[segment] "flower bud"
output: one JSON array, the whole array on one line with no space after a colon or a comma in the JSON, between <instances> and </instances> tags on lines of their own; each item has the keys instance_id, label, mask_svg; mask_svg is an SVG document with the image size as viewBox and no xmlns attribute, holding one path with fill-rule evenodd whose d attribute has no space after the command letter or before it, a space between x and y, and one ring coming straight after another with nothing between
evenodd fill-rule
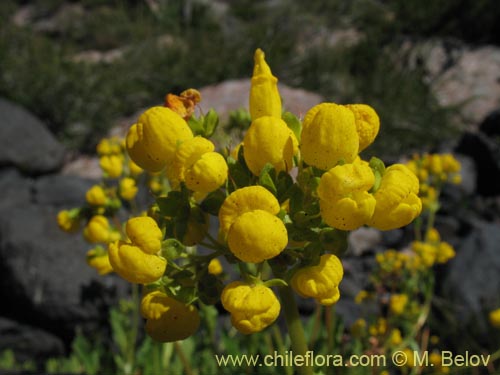
<instances>
[{"instance_id":1,"label":"flower bud","mask_svg":"<svg viewBox=\"0 0 500 375\"><path fill-rule=\"evenodd\" d=\"M102 170L106 173L108 178L117 178L121 176L123 169L123 159L121 156L112 154L114 155L107 155L101 156L100 161L99 159L99 164Z\"/></svg>"},{"instance_id":2,"label":"flower bud","mask_svg":"<svg viewBox=\"0 0 500 375\"><path fill-rule=\"evenodd\" d=\"M236 329L245 334L260 332L274 322L278 316L280 311L280 304L277 298L271 289L262 284L254 285L250 285L239 281L235 281L227 285L224 289L221 296L221 302L224 308L231 313L231 322Z\"/></svg>"},{"instance_id":3,"label":"flower bud","mask_svg":"<svg viewBox=\"0 0 500 375\"><path fill-rule=\"evenodd\" d=\"M253 75L251 81L249 108L252 121L263 116L272 116L280 118L282 114L281 101L277 85L278 79L274 76L273 76L270 68L265 60L265 53L260 49L256 49L254 56L254 66Z\"/></svg>"},{"instance_id":4,"label":"flower bud","mask_svg":"<svg viewBox=\"0 0 500 375\"><path fill-rule=\"evenodd\" d=\"M86 240L91 243L108 243L113 240L112 235L112 231L110 227L108 219L104 216L100 215L97 215L92 217L85 228L83 233Z\"/></svg>"},{"instance_id":5,"label":"flower bud","mask_svg":"<svg viewBox=\"0 0 500 375\"><path fill-rule=\"evenodd\" d=\"M105 205L107 201L107 197L105 192L103 188L102 187L98 185L94 185L86 192L85 196L87 203L93 206L101 206Z\"/></svg>"},{"instance_id":6,"label":"flower bud","mask_svg":"<svg viewBox=\"0 0 500 375\"><path fill-rule=\"evenodd\" d=\"M134 179L129 177L128 177L121 179L119 183L119 193L122 198L127 201L133 200L138 192L138 188Z\"/></svg>"}]
</instances>

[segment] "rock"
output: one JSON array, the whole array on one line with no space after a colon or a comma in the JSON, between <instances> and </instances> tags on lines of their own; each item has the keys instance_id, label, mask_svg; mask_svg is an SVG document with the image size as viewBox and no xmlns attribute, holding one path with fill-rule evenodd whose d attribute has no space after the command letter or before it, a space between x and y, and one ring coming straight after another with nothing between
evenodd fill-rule
<instances>
[{"instance_id":1,"label":"rock","mask_svg":"<svg viewBox=\"0 0 500 375\"><path fill-rule=\"evenodd\" d=\"M382 238L381 232L373 228L365 227L360 228L351 232L349 236L349 245L351 252L352 250L353 255L358 256L362 254L367 251L372 250L381 242Z\"/></svg>"},{"instance_id":2,"label":"rock","mask_svg":"<svg viewBox=\"0 0 500 375\"><path fill-rule=\"evenodd\" d=\"M85 192L93 185L98 182L96 180L77 178L73 176L61 175L53 175L42 176L34 181L33 185L34 203L57 207L68 207L72 205L79 206L83 204L85 200Z\"/></svg>"},{"instance_id":3,"label":"rock","mask_svg":"<svg viewBox=\"0 0 500 375\"><path fill-rule=\"evenodd\" d=\"M455 150L458 153L469 156L474 161L476 172L476 189L478 194L485 196L492 196L500 194L500 146L499 142L483 133L479 132L465 132Z\"/></svg>"},{"instance_id":4,"label":"rock","mask_svg":"<svg viewBox=\"0 0 500 375\"><path fill-rule=\"evenodd\" d=\"M55 218L58 211L51 207L29 205L2 214L0 218L0 268L2 276L0 283L0 297L3 306L2 315L46 330L68 341L73 337L75 326L95 323L103 318L100 314L102 309L111 298L117 297L121 283L114 277L99 277L96 272L85 263L85 252L90 246L85 243L81 235L70 235L59 230Z\"/></svg>"},{"instance_id":5,"label":"rock","mask_svg":"<svg viewBox=\"0 0 500 375\"><path fill-rule=\"evenodd\" d=\"M20 324L16 321L0 317L0 353L6 350L12 350L15 354L17 362L22 362L28 360L43 358L62 356L64 353L64 346L62 341L57 337L48 332L32 326Z\"/></svg>"},{"instance_id":6,"label":"rock","mask_svg":"<svg viewBox=\"0 0 500 375\"><path fill-rule=\"evenodd\" d=\"M500 241L500 224L478 221L474 229L468 236L455 245L457 256L446 266L441 295L455 303L457 317L461 323L474 319L483 324L483 328L487 326L483 313L483 309L494 309L499 302L500 278L500 253L497 248Z\"/></svg>"},{"instance_id":7,"label":"rock","mask_svg":"<svg viewBox=\"0 0 500 375\"><path fill-rule=\"evenodd\" d=\"M15 166L19 169L27 173L37 175L57 170L62 166L64 154L64 148L56 140L41 121L19 106L4 99L0 99L0 113L2 113L2 118L0 121L0 139L4 140L2 147L0 149L0 166Z\"/></svg>"},{"instance_id":8,"label":"rock","mask_svg":"<svg viewBox=\"0 0 500 375\"><path fill-rule=\"evenodd\" d=\"M418 43L406 42L401 51L408 51L410 67L421 66L426 73L426 80L430 85L439 103L443 106L457 107L459 111L461 120L470 126L475 126L487 115L494 110L498 109L498 104L500 100L500 48L493 46L486 46L475 48L464 44L456 40L436 39L432 39Z\"/></svg>"},{"instance_id":9,"label":"rock","mask_svg":"<svg viewBox=\"0 0 500 375\"><path fill-rule=\"evenodd\" d=\"M486 117L479 126L479 130L488 136L493 137L497 137L497 141L500 134L500 108L487 115Z\"/></svg>"},{"instance_id":10,"label":"rock","mask_svg":"<svg viewBox=\"0 0 500 375\"><path fill-rule=\"evenodd\" d=\"M4 170L0 170L0 190L2 193L2 198L0 201L0 212L5 213L10 209L28 204L32 198L32 190L33 180L30 179L23 176L14 168L7 168Z\"/></svg>"}]
</instances>

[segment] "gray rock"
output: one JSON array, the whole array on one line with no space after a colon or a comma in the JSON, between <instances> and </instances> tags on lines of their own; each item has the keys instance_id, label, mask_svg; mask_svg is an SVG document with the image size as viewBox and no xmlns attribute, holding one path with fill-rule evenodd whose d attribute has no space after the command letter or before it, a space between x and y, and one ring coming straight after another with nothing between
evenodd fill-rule
<instances>
[{"instance_id":1,"label":"gray rock","mask_svg":"<svg viewBox=\"0 0 500 375\"><path fill-rule=\"evenodd\" d=\"M64 148L53 136L47 129L43 123L27 111L16 104L0 98L0 138L3 142L0 148L0 166L14 166L27 173L37 175L57 170L62 166L64 154Z\"/></svg>"},{"instance_id":2,"label":"gray rock","mask_svg":"<svg viewBox=\"0 0 500 375\"><path fill-rule=\"evenodd\" d=\"M358 256L362 254L367 251L373 250L382 240L382 236L381 232L373 228L367 227L363 227L351 232L348 239L349 243L349 248L352 252L353 255Z\"/></svg>"},{"instance_id":3,"label":"gray rock","mask_svg":"<svg viewBox=\"0 0 500 375\"><path fill-rule=\"evenodd\" d=\"M474 230L456 246L457 255L448 265L444 279L442 292L444 296L454 302L458 318L462 321L467 321L473 318L484 323L483 309L496 307L500 301L500 254L498 245L500 241L500 223L477 222Z\"/></svg>"},{"instance_id":4,"label":"gray rock","mask_svg":"<svg viewBox=\"0 0 500 375\"><path fill-rule=\"evenodd\" d=\"M0 352L7 350L12 350L15 354L17 362L23 363L23 361L44 358L62 356L64 353L64 346L62 340L48 332L32 326L21 324L13 320L0 317Z\"/></svg>"},{"instance_id":5,"label":"gray rock","mask_svg":"<svg viewBox=\"0 0 500 375\"><path fill-rule=\"evenodd\" d=\"M33 185L34 202L43 205L48 205L57 207L74 205L79 206L83 204L85 200L85 192L97 181L93 180L80 178L74 176L60 175L55 174L53 175L41 176L40 178L36 179Z\"/></svg>"},{"instance_id":6,"label":"gray rock","mask_svg":"<svg viewBox=\"0 0 500 375\"><path fill-rule=\"evenodd\" d=\"M22 176L15 168L7 168L4 170L0 170L0 190L2 193L2 198L0 201L0 212L7 212L7 210L24 205L29 204L32 199L32 190L33 180Z\"/></svg>"},{"instance_id":7,"label":"gray rock","mask_svg":"<svg viewBox=\"0 0 500 375\"><path fill-rule=\"evenodd\" d=\"M57 210L49 207L31 205L12 210L7 214L0 215L0 268L2 276L0 283L0 297L3 306L2 315L43 328L61 337L70 338L76 325L83 325L102 319L100 311L110 299L116 297L122 283L116 277L101 277L85 263L85 251L90 247L79 234L71 235L60 231L55 220Z\"/></svg>"}]
</instances>

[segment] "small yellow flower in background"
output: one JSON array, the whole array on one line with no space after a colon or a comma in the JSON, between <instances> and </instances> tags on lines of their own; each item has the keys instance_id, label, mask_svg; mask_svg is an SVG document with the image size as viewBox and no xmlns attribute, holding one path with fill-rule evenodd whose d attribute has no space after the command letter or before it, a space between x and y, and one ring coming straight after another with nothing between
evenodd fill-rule
<instances>
[{"instance_id":1,"label":"small yellow flower in background","mask_svg":"<svg viewBox=\"0 0 500 375\"><path fill-rule=\"evenodd\" d=\"M195 333L199 326L200 322L200 318L197 309L192 305L187 305L171 297L160 291L156 290L149 293L144 296L141 302L141 313L144 318L147 319L145 328L148 335L156 341L161 342L172 342L185 339Z\"/></svg>"},{"instance_id":2,"label":"small yellow flower in background","mask_svg":"<svg viewBox=\"0 0 500 375\"><path fill-rule=\"evenodd\" d=\"M442 358L441 354L435 351L433 351L429 356L429 362L430 364L438 374L446 374L450 373L450 367L446 366L442 366Z\"/></svg>"},{"instance_id":3,"label":"small yellow flower in background","mask_svg":"<svg viewBox=\"0 0 500 375\"><path fill-rule=\"evenodd\" d=\"M66 232L75 232L79 230L80 226L78 215L74 210L63 210L57 213L57 221L59 228Z\"/></svg>"},{"instance_id":4,"label":"small yellow flower in background","mask_svg":"<svg viewBox=\"0 0 500 375\"><path fill-rule=\"evenodd\" d=\"M105 275L114 271L110 263L108 255L106 251L100 247L96 247L98 248L90 249L87 253L86 259L88 265L96 269L99 275Z\"/></svg>"},{"instance_id":5,"label":"small yellow flower in background","mask_svg":"<svg viewBox=\"0 0 500 375\"><path fill-rule=\"evenodd\" d=\"M432 243L439 243L440 241L440 235L438 231L434 228L430 228L427 232L426 237L426 241Z\"/></svg>"},{"instance_id":6,"label":"small yellow flower in background","mask_svg":"<svg viewBox=\"0 0 500 375\"><path fill-rule=\"evenodd\" d=\"M137 176L144 172L144 170L139 166L131 159L129 159L128 164L129 171L131 175L136 177Z\"/></svg>"},{"instance_id":7,"label":"small yellow flower in background","mask_svg":"<svg viewBox=\"0 0 500 375\"><path fill-rule=\"evenodd\" d=\"M213 275L217 275L216 276L222 273L223 272L223 268L220 262L217 258L212 258L208 265L208 272Z\"/></svg>"},{"instance_id":8,"label":"small yellow flower in background","mask_svg":"<svg viewBox=\"0 0 500 375\"><path fill-rule=\"evenodd\" d=\"M147 284L156 281L164 274L167 264L167 260L158 255L161 250L161 242L163 235L155 221L149 217L144 216L129 219L126 224L126 234L131 242L118 241L110 243L108 249L111 264L116 273L126 280L132 283Z\"/></svg>"},{"instance_id":9,"label":"small yellow flower in background","mask_svg":"<svg viewBox=\"0 0 500 375\"><path fill-rule=\"evenodd\" d=\"M377 114L373 108L368 105L364 104L351 104L344 106L352 111L354 115L357 132L359 136L359 153L365 149L371 144L372 144L378 134L380 126L380 120Z\"/></svg>"},{"instance_id":10,"label":"small yellow flower in background","mask_svg":"<svg viewBox=\"0 0 500 375\"><path fill-rule=\"evenodd\" d=\"M256 49L254 56L254 67L251 82L249 105L249 109L252 121L263 116L272 116L280 118L282 114L281 99L279 94L277 85L278 79L273 75L269 66L265 60L265 53L260 49Z\"/></svg>"},{"instance_id":11,"label":"small yellow flower in background","mask_svg":"<svg viewBox=\"0 0 500 375\"><path fill-rule=\"evenodd\" d=\"M402 339L401 331L398 329L393 329L390 334L389 339L390 344L395 347L401 344L403 340Z\"/></svg>"},{"instance_id":12,"label":"small yellow flower in background","mask_svg":"<svg viewBox=\"0 0 500 375\"><path fill-rule=\"evenodd\" d=\"M440 242L437 249L436 258L436 262L440 264L443 264L447 262L451 259L455 257L456 254L454 249L449 243L445 242Z\"/></svg>"},{"instance_id":13,"label":"small yellow flower in background","mask_svg":"<svg viewBox=\"0 0 500 375\"><path fill-rule=\"evenodd\" d=\"M405 367L411 368L415 367L415 358L414 350L413 350L409 348L406 348L401 351L405 354L405 357L407 360Z\"/></svg>"},{"instance_id":14,"label":"small yellow flower in background","mask_svg":"<svg viewBox=\"0 0 500 375\"><path fill-rule=\"evenodd\" d=\"M387 332L387 325L388 327L387 320L384 318L378 318L376 322L375 323L370 325L369 330L370 335L376 337L376 336L380 337L384 336Z\"/></svg>"},{"instance_id":15,"label":"small yellow flower in background","mask_svg":"<svg viewBox=\"0 0 500 375\"><path fill-rule=\"evenodd\" d=\"M106 244L119 238L119 234L111 228L108 220L105 216L99 215L94 215L89 221L84 229L83 233L86 240L91 243L101 243Z\"/></svg>"},{"instance_id":16,"label":"small yellow flower in background","mask_svg":"<svg viewBox=\"0 0 500 375\"><path fill-rule=\"evenodd\" d=\"M163 237L163 235L155 220L147 216L142 216L129 219L126 224L126 228L125 228L127 236L133 244L141 248L145 253L152 254L158 253L161 249L161 244Z\"/></svg>"},{"instance_id":17,"label":"small yellow flower in background","mask_svg":"<svg viewBox=\"0 0 500 375\"><path fill-rule=\"evenodd\" d=\"M300 295L305 298L311 297L315 299L322 305L331 305L337 302L340 297L339 285L343 277L343 267L341 262L338 257L332 254L325 254L320 257L320 265L307 267L300 269L294 274L291 280L291 284L294 290Z\"/></svg>"},{"instance_id":18,"label":"small yellow flower in background","mask_svg":"<svg viewBox=\"0 0 500 375\"><path fill-rule=\"evenodd\" d=\"M358 135L353 112L344 106L339 105L332 103L322 103L310 109L305 116L302 126L301 143L301 155L306 163L323 170L327 170L336 166L341 159L346 163L352 163L358 155L359 147L359 135Z\"/></svg>"},{"instance_id":19,"label":"small yellow flower in background","mask_svg":"<svg viewBox=\"0 0 500 375\"><path fill-rule=\"evenodd\" d=\"M231 321L233 326L241 332L245 334L260 332L275 321L279 314L280 310L280 303L272 290L262 284L254 285L250 285L239 281L235 281L227 285L224 289L221 296L221 302L223 306L231 315Z\"/></svg>"},{"instance_id":20,"label":"small yellow flower in background","mask_svg":"<svg viewBox=\"0 0 500 375\"><path fill-rule=\"evenodd\" d=\"M88 203L93 206L102 206L106 204L107 200L108 199L104 190L100 185L94 185L86 192L85 196L87 203Z\"/></svg>"},{"instance_id":21,"label":"small yellow flower in background","mask_svg":"<svg viewBox=\"0 0 500 375\"><path fill-rule=\"evenodd\" d=\"M135 197L138 191L138 187L136 186L136 182L133 178L128 177L122 178L119 183L119 193L122 198L127 201L133 200Z\"/></svg>"},{"instance_id":22,"label":"small yellow flower in background","mask_svg":"<svg viewBox=\"0 0 500 375\"><path fill-rule=\"evenodd\" d=\"M196 192L207 193L214 191L224 184L227 178L228 171L228 167L222 155L213 151L215 147L211 141L202 137L196 137L185 141L179 145L173 162L173 176L177 181L184 182L189 189Z\"/></svg>"},{"instance_id":23,"label":"small yellow flower in background","mask_svg":"<svg viewBox=\"0 0 500 375\"><path fill-rule=\"evenodd\" d=\"M489 313L489 321L492 326L496 328L500 329L500 308L495 310L494 310Z\"/></svg>"},{"instance_id":24,"label":"small yellow flower in background","mask_svg":"<svg viewBox=\"0 0 500 375\"><path fill-rule=\"evenodd\" d=\"M422 262L425 267L431 267L435 264L437 255L437 247L432 244L418 241L414 241L411 246L413 251L418 255Z\"/></svg>"},{"instance_id":25,"label":"small yellow flower in background","mask_svg":"<svg viewBox=\"0 0 500 375\"><path fill-rule=\"evenodd\" d=\"M201 100L201 95L199 91L195 89L187 89L178 96L170 93L166 95L165 100L165 106L169 108L181 116L184 120L188 120L192 115L196 106Z\"/></svg>"},{"instance_id":26,"label":"small yellow flower in background","mask_svg":"<svg viewBox=\"0 0 500 375\"><path fill-rule=\"evenodd\" d=\"M113 137L109 138L104 138L100 141L96 147L96 150L99 156L104 156L102 155L120 154L122 153L122 149L121 140L117 137Z\"/></svg>"},{"instance_id":27,"label":"small yellow flower in background","mask_svg":"<svg viewBox=\"0 0 500 375\"><path fill-rule=\"evenodd\" d=\"M298 151L298 141L293 133L282 119L270 116L261 116L252 122L243 140L244 148L243 150L246 163L254 175L259 176L262 170L267 163L272 164L277 171L289 171L293 166L293 157Z\"/></svg>"},{"instance_id":28,"label":"small yellow flower in background","mask_svg":"<svg viewBox=\"0 0 500 375\"><path fill-rule=\"evenodd\" d=\"M390 297L389 308L391 312L391 313L395 315L402 315L408 302L408 296L405 294L394 294Z\"/></svg>"},{"instance_id":29,"label":"small yellow flower in background","mask_svg":"<svg viewBox=\"0 0 500 375\"><path fill-rule=\"evenodd\" d=\"M126 139L126 145L129 155L135 163L144 169L153 172L158 172L173 161L178 144L189 139L194 138L192 132L185 120L169 108L156 106L149 109L140 116L137 123L130 128Z\"/></svg>"},{"instance_id":30,"label":"small yellow flower in background","mask_svg":"<svg viewBox=\"0 0 500 375\"><path fill-rule=\"evenodd\" d=\"M350 332L354 337L358 337L359 338L365 335L367 327L367 325L366 320L365 320L361 318L359 319L358 319L352 324L350 328Z\"/></svg>"},{"instance_id":31,"label":"small yellow flower in background","mask_svg":"<svg viewBox=\"0 0 500 375\"><path fill-rule=\"evenodd\" d=\"M123 157L118 155L104 155L99 159L99 164L102 170L106 173L107 177L112 178L116 178L120 177L123 171Z\"/></svg>"},{"instance_id":32,"label":"small yellow flower in background","mask_svg":"<svg viewBox=\"0 0 500 375\"><path fill-rule=\"evenodd\" d=\"M381 181L380 187L375 193L376 204L374 214L367 224L380 230L389 230L398 228L407 225L411 222L420 214L422 207L422 202L418 196L419 186L419 182L416 176L405 165L399 164L394 164L386 169Z\"/></svg>"},{"instance_id":33,"label":"small yellow flower in background","mask_svg":"<svg viewBox=\"0 0 500 375\"><path fill-rule=\"evenodd\" d=\"M356 295L354 299L354 300L356 304L360 304L369 297L369 293L365 290L360 290Z\"/></svg>"},{"instance_id":34,"label":"small yellow flower in background","mask_svg":"<svg viewBox=\"0 0 500 375\"><path fill-rule=\"evenodd\" d=\"M322 218L331 227L343 230L354 230L367 223L372 216L374 211L376 202L374 197L367 191L373 186L375 179L372 170L366 162L362 161L358 161L351 164L338 165L322 175L318 189L318 195L320 198L320 205Z\"/></svg>"}]
</instances>

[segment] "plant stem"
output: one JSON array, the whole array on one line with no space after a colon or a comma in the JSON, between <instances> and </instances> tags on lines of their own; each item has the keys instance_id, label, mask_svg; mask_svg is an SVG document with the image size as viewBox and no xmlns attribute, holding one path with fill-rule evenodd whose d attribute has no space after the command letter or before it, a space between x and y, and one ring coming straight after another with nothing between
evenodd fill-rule
<instances>
[{"instance_id":1,"label":"plant stem","mask_svg":"<svg viewBox=\"0 0 500 375\"><path fill-rule=\"evenodd\" d=\"M133 373L135 366L135 359L136 343L138 334L140 314L139 311L140 307L139 284L132 284L132 301L133 305L132 312L132 323L128 346L127 361L130 367L130 369Z\"/></svg>"},{"instance_id":2,"label":"plant stem","mask_svg":"<svg viewBox=\"0 0 500 375\"><path fill-rule=\"evenodd\" d=\"M284 312L289 334L291 341L291 346L294 356L301 355L305 359L308 349L304 331L293 292L290 286L289 286L279 288L279 292ZM313 366L301 366L297 368L298 374L303 375L313 375Z\"/></svg>"}]
</instances>

